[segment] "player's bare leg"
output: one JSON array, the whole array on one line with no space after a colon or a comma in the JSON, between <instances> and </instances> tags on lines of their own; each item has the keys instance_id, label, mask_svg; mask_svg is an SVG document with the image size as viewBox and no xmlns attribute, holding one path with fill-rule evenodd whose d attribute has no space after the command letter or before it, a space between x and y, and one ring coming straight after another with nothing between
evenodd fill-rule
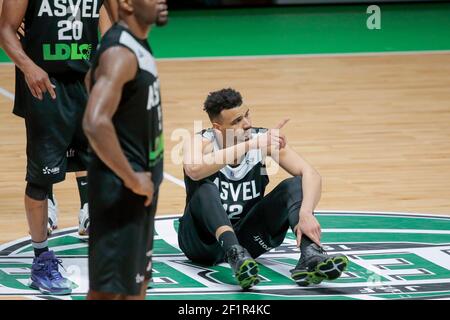
<instances>
[{"instance_id":1,"label":"player's bare leg","mask_svg":"<svg viewBox=\"0 0 450 320\"><path fill-rule=\"evenodd\" d=\"M30 231L32 241L40 243L47 240L47 221L48 217L47 213L48 209L48 203L46 198L43 200L35 200L26 195L24 200L26 213Z\"/></svg>"},{"instance_id":2,"label":"player's bare leg","mask_svg":"<svg viewBox=\"0 0 450 320\"><path fill-rule=\"evenodd\" d=\"M25 208L31 236L35 257L31 269L30 287L38 290L45 294L62 295L71 293L71 282L63 277L58 270L61 261L55 257L54 251L48 251L47 228L48 211L47 192L47 187L42 187L28 183L26 190L25 201Z\"/></svg>"}]
</instances>

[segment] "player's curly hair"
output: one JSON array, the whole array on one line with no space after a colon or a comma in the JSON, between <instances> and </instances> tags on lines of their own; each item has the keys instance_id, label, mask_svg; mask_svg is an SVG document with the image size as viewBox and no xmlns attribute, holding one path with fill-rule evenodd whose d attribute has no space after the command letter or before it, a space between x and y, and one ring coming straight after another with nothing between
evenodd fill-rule
<instances>
[{"instance_id":1,"label":"player's curly hair","mask_svg":"<svg viewBox=\"0 0 450 320\"><path fill-rule=\"evenodd\" d=\"M222 89L218 91L210 92L204 103L204 107L203 110L207 112L208 115L211 120L215 119L220 114L222 110L226 109L230 109L241 106L243 101L241 94L237 91L231 88L225 88L227 89Z\"/></svg>"}]
</instances>

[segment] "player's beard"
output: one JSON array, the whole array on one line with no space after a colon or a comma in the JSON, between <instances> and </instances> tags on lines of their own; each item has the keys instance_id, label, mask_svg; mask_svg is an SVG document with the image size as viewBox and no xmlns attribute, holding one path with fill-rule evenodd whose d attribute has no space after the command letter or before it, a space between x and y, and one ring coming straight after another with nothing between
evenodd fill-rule
<instances>
[{"instance_id":1,"label":"player's beard","mask_svg":"<svg viewBox=\"0 0 450 320\"><path fill-rule=\"evenodd\" d=\"M168 22L168 16L161 17L158 12L158 16L155 25L156 23L156 26L160 27L165 26Z\"/></svg>"}]
</instances>

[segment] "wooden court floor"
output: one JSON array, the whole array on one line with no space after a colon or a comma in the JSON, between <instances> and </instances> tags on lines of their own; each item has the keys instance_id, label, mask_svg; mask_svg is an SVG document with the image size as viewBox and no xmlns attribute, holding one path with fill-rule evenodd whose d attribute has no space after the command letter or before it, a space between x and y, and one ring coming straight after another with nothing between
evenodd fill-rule
<instances>
[{"instance_id":1,"label":"wooden court floor","mask_svg":"<svg viewBox=\"0 0 450 320\"><path fill-rule=\"evenodd\" d=\"M194 120L202 120L205 127L209 122L202 110L202 104L208 92L225 87L233 87L243 93L244 101L250 108L254 125L269 127L286 117L291 119L285 129L289 144L318 169L323 179L323 194L318 210L349 210L390 211L450 214L450 54L435 54L323 57L268 58L262 59L158 61L162 87L166 149L165 172L173 178L163 182L157 215L182 213L184 206L185 192L178 179L182 179L182 166L171 162L171 152L179 141L171 141L172 132L182 127L193 131ZM14 92L13 65L0 65L0 86L3 90L0 96L0 243L28 235L23 204L25 161L25 134L23 120L12 115L12 102L7 92ZM61 228L77 225L79 201L74 176L70 174L65 182L56 185L55 192L60 208L59 224ZM288 175L280 172L271 178L270 188Z\"/></svg>"}]
</instances>

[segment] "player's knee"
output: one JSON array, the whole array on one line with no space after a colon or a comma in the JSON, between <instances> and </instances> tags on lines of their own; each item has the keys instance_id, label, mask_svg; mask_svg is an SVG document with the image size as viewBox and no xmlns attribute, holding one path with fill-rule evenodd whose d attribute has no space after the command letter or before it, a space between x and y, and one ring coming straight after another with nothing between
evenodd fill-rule
<instances>
[{"instance_id":1,"label":"player's knee","mask_svg":"<svg viewBox=\"0 0 450 320\"><path fill-rule=\"evenodd\" d=\"M281 191L282 192L286 194L298 194L298 193L302 194L302 177L298 176L293 176L295 177L288 178L284 180L280 183L280 187Z\"/></svg>"},{"instance_id":2,"label":"player's knee","mask_svg":"<svg viewBox=\"0 0 450 320\"><path fill-rule=\"evenodd\" d=\"M25 194L30 198L37 201L43 201L43 200L47 199L49 187L47 186L42 186L32 183L28 182L25 189Z\"/></svg>"},{"instance_id":3,"label":"player's knee","mask_svg":"<svg viewBox=\"0 0 450 320\"><path fill-rule=\"evenodd\" d=\"M197 194L203 198L201 199L205 199L210 201L215 198L219 199L220 195L219 190L215 184L211 182L206 182L201 185L197 190Z\"/></svg>"}]
</instances>

